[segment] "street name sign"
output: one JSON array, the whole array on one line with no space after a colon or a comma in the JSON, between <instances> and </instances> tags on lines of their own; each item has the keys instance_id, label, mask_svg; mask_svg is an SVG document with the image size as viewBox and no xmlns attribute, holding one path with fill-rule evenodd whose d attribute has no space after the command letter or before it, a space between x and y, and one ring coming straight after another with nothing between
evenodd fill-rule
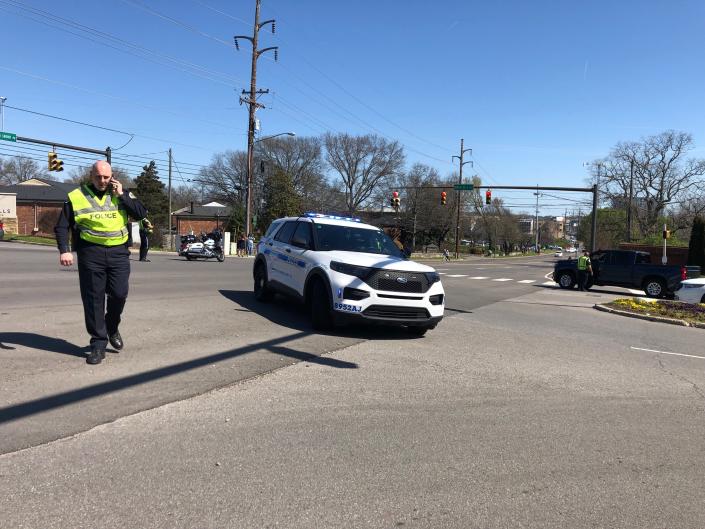
<instances>
[{"instance_id":1,"label":"street name sign","mask_svg":"<svg viewBox=\"0 0 705 529\"><path fill-rule=\"evenodd\" d=\"M455 184L454 186L454 190L459 191L471 191L475 188L473 184Z\"/></svg>"},{"instance_id":2,"label":"street name sign","mask_svg":"<svg viewBox=\"0 0 705 529\"><path fill-rule=\"evenodd\" d=\"M12 133L4 132L0 132L0 140L10 141L12 142L16 142L16 138L17 138L16 134Z\"/></svg>"}]
</instances>

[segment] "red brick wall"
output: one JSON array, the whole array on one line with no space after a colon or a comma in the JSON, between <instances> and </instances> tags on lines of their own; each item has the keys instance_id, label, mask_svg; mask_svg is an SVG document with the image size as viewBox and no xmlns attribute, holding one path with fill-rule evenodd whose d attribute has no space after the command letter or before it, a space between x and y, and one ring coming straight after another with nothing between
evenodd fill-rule
<instances>
[{"instance_id":1,"label":"red brick wall","mask_svg":"<svg viewBox=\"0 0 705 529\"><path fill-rule=\"evenodd\" d=\"M60 215L63 203L36 204L26 203L17 203L17 221L19 235L33 235L47 237L54 237L54 227ZM35 224L35 207L36 209L36 226L39 230L34 232Z\"/></svg>"},{"instance_id":2,"label":"red brick wall","mask_svg":"<svg viewBox=\"0 0 705 529\"><path fill-rule=\"evenodd\" d=\"M186 234L192 231L197 235L202 231L206 233L213 231L216 227L216 220L191 219L189 218L177 217L176 224L177 234ZM218 221L217 227L224 231L224 221L222 219Z\"/></svg>"},{"instance_id":3,"label":"red brick wall","mask_svg":"<svg viewBox=\"0 0 705 529\"><path fill-rule=\"evenodd\" d=\"M622 250L642 251L650 253L652 264L661 264L661 260L663 252L662 246L651 246L626 243L621 243L618 248ZM675 247L667 246L666 256L667 254L668 264L675 265L686 265L688 256L688 247Z\"/></svg>"}]
</instances>

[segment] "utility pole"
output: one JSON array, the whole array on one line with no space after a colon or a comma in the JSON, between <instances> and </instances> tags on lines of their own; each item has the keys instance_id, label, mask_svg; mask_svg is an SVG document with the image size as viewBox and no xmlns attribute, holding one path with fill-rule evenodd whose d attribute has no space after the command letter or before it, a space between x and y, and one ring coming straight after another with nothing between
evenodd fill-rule
<instances>
[{"instance_id":1,"label":"utility pole","mask_svg":"<svg viewBox=\"0 0 705 529\"><path fill-rule=\"evenodd\" d=\"M4 104L7 99L6 97L0 96L0 132L4 132Z\"/></svg>"},{"instance_id":2,"label":"utility pole","mask_svg":"<svg viewBox=\"0 0 705 529\"><path fill-rule=\"evenodd\" d=\"M634 162L633 158L630 162L630 183L628 200L627 211L627 229L626 240L628 243L631 242L632 225L632 212L633 190L633 180Z\"/></svg>"},{"instance_id":3,"label":"utility pole","mask_svg":"<svg viewBox=\"0 0 705 529\"><path fill-rule=\"evenodd\" d=\"M456 221L455 254L457 260L459 257L460 225L461 195L461 191L457 189L456 194L457 217ZM472 161L463 161L465 152L469 152L472 156L472 148L464 149L464 139L461 138L460 143L460 156L453 156L452 159L458 158L460 167L458 184L462 184L463 166L469 162L472 168L474 165Z\"/></svg>"},{"instance_id":4,"label":"utility pole","mask_svg":"<svg viewBox=\"0 0 705 529\"><path fill-rule=\"evenodd\" d=\"M171 222L172 214L172 150L173 149L169 148L168 153L168 214L167 225L169 237L169 244L170 250L174 248L172 244Z\"/></svg>"},{"instance_id":5,"label":"utility pole","mask_svg":"<svg viewBox=\"0 0 705 529\"><path fill-rule=\"evenodd\" d=\"M256 0L256 4L255 17L252 37L240 35L234 37L235 46L239 51L239 46L238 39L245 39L251 42L252 46L251 80L249 93L243 89L242 94L247 94L248 98L240 97L240 103L246 103L249 108L248 131L247 166L247 185L246 208L246 236L249 237L251 233L252 199L253 159L255 128L255 113L258 108L264 108L264 105L257 102L257 95L269 92L256 89L256 73L257 61L260 55L267 51L274 50L275 62L278 58L278 47L270 47L258 50L258 34L260 29L266 25L271 23L272 34L275 32L275 19L259 22L260 8L261 0Z\"/></svg>"},{"instance_id":6,"label":"utility pole","mask_svg":"<svg viewBox=\"0 0 705 529\"><path fill-rule=\"evenodd\" d=\"M595 184L592 189L593 189L593 196L592 219L591 242L591 252L596 251L596 244L597 222L598 205L599 199L598 197L599 189L597 184ZM599 165L598 167L598 176L599 174ZM599 182L599 175L598 180Z\"/></svg>"}]
</instances>

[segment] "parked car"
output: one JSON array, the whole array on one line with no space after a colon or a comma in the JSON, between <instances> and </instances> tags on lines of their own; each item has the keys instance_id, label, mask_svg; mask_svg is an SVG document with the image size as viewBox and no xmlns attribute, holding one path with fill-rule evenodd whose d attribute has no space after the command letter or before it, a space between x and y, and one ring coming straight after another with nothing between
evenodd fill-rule
<instances>
[{"instance_id":1,"label":"parked car","mask_svg":"<svg viewBox=\"0 0 705 529\"><path fill-rule=\"evenodd\" d=\"M591 256L593 275L588 287L594 285L617 286L644 290L647 296L658 298L671 294L679 288L681 281L687 279L687 272L685 266L651 264L650 254L646 252L613 250L594 252ZM577 281L577 260L571 259L557 262L554 268L553 277L560 287L566 289L573 288Z\"/></svg>"},{"instance_id":2,"label":"parked car","mask_svg":"<svg viewBox=\"0 0 705 529\"><path fill-rule=\"evenodd\" d=\"M694 279L689 279L682 281L679 289L674 292L676 300L694 304L699 303L705 304L705 278L696 278Z\"/></svg>"},{"instance_id":3,"label":"parked car","mask_svg":"<svg viewBox=\"0 0 705 529\"><path fill-rule=\"evenodd\" d=\"M561 257L563 256L563 252L561 250L557 250L554 254L555 257Z\"/></svg>"}]
</instances>

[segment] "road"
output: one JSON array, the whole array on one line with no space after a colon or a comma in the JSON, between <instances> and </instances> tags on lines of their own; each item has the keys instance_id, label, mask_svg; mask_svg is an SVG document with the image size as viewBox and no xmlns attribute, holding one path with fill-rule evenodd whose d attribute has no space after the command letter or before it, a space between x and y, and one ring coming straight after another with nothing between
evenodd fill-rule
<instances>
[{"instance_id":1,"label":"road","mask_svg":"<svg viewBox=\"0 0 705 529\"><path fill-rule=\"evenodd\" d=\"M705 355L702 349L703 331L619 317L592 310L592 304L614 298L620 291L568 292L543 285L551 258L441 264L450 308L440 327L418 340L390 331L350 329L339 335L315 335L298 309L280 301L264 307L250 302L248 260L230 259L223 263L187 263L156 255L152 264L133 263L134 279L125 322L127 349L99 366L88 366L80 356L84 332L75 312L79 307L75 273L58 271L55 252L13 249L0 246L0 258L14 294L3 298L0 337L3 372L0 420L0 528L31 527L447 527L684 527L705 527ZM22 298L21 278L31 274L34 303ZM183 298L195 309L184 310Z\"/></svg>"}]
</instances>

